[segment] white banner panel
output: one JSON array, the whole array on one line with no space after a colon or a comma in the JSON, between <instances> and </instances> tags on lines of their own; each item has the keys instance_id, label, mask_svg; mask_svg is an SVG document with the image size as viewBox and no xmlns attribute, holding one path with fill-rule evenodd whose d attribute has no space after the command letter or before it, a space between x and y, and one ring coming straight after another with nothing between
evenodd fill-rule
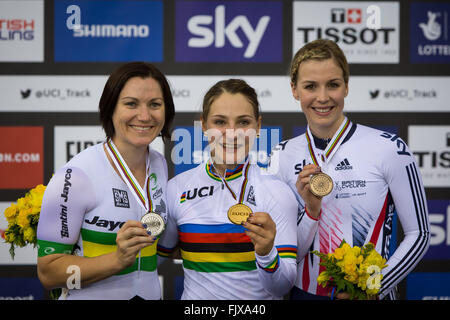
<instances>
[{"instance_id":1,"label":"white banner panel","mask_svg":"<svg viewBox=\"0 0 450 320\"><path fill-rule=\"evenodd\" d=\"M349 93L345 103L345 110L349 112L450 112L450 77L414 76L350 76ZM0 106L0 112L97 112L99 101L107 76L0 76L0 95L2 99ZM262 112L300 112L300 104L292 97L289 76L240 76L236 75L232 78L241 78L247 81L257 91ZM177 112L200 112L203 98L208 89L218 81L230 78L230 76L168 76L172 91Z\"/></svg>"},{"instance_id":2,"label":"white banner panel","mask_svg":"<svg viewBox=\"0 0 450 320\"><path fill-rule=\"evenodd\" d=\"M431 125L427 126L423 125L412 125L408 127L408 146L414 154L418 163L425 187L442 187L446 188L450 187L450 126L445 126Z\"/></svg>"},{"instance_id":3,"label":"white banner panel","mask_svg":"<svg viewBox=\"0 0 450 320\"><path fill-rule=\"evenodd\" d=\"M344 52L349 63L399 63L399 19L399 2L382 2L326 1L294 1L293 6L293 55L305 44L317 39L329 39L335 41Z\"/></svg>"},{"instance_id":4,"label":"white banner panel","mask_svg":"<svg viewBox=\"0 0 450 320\"><path fill-rule=\"evenodd\" d=\"M106 136L101 126L55 126L54 131L54 173L77 154L83 150L98 143L105 141ZM158 137L152 142L151 147L164 155L164 145L161 137Z\"/></svg>"},{"instance_id":5,"label":"white banner panel","mask_svg":"<svg viewBox=\"0 0 450 320\"><path fill-rule=\"evenodd\" d=\"M41 0L32 0L24 1L20 0L8 1L0 1L0 62L44 62L44 2Z\"/></svg>"}]
</instances>

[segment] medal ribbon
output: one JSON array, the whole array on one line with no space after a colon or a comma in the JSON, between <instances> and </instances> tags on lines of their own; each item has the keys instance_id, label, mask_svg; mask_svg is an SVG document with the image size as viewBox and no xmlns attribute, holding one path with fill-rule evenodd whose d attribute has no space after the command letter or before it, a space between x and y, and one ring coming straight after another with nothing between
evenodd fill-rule
<instances>
[{"instance_id":1,"label":"medal ribbon","mask_svg":"<svg viewBox=\"0 0 450 320\"><path fill-rule=\"evenodd\" d=\"M322 166L328 162L336 152L340 145L344 139L345 134L351 126L350 127L351 122L346 116L339 128L336 132L324 151L324 153L319 157L317 152L315 151L316 149L309 126L308 125L307 130L305 136L307 141L309 154L313 163L319 166L319 161L322 165Z\"/></svg>"},{"instance_id":2,"label":"medal ribbon","mask_svg":"<svg viewBox=\"0 0 450 320\"><path fill-rule=\"evenodd\" d=\"M247 159L247 162L243 170L244 172L244 178L240 191L239 200L237 197L235 193L231 188L223 177L216 173L212 172L215 176L219 177L224 184L230 192L234 199L238 201L239 204L242 204L244 200L245 190L248 183L248 173L250 165L249 161ZM211 165L214 167L212 161L210 160Z\"/></svg>"},{"instance_id":3,"label":"medal ribbon","mask_svg":"<svg viewBox=\"0 0 450 320\"><path fill-rule=\"evenodd\" d=\"M149 166L150 168L149 159L149 155L147 155L146 172L146 192L142 189L137 180L134 176L111 139L108 139L106 143L108 151L113 161L121 176L136 199L140 205L144 208L146 212L151 212L153 208L152 200L151 199L150 187Z\"/></svg>"}]
</instances>

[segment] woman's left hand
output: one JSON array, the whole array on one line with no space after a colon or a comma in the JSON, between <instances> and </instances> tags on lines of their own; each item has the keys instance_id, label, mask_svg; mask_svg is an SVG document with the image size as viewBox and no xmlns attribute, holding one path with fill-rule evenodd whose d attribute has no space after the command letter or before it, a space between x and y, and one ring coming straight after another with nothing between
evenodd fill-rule
<instances>
[{"instance_id":1,"label":"woman's left hand","mask_svg":"<svg viewBox=\"0 0 450 320\"><path fill-rule=\"evenodd\" d=\"M247 229L246 233L250 238L255 248L256 253L261 256L265 256L269 254L272 249L274 245L274 241L276 233L276 226L269 214L265 212L254 212L247 220L243 225Z\"/></svg>"}]
</instances>

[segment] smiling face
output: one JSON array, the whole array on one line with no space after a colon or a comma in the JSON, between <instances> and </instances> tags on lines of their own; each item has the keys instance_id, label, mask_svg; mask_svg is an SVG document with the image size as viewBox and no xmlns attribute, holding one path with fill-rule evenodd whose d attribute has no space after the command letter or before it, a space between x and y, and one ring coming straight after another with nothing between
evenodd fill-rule
<instances>
[{"instance_id":1,"label":"smiling face","mask_svg":"<svg viewBox=\"0 0 450 320\"><path fill-rule=\"evenodd\" d=\"M256 119L254 108L246 97L240 93L233 94L226 92L217 97L211 105L208 113L206 119L202 119L202 123L203 129L206 133L210 144L211 152L215 167L232 169L238 164L243 162L248 155L254 141L255 137L261 126L261 118Z\"/></svg>"},{"instance_id":2,"label":"smiling face","mask_svg":"<svg viewBox=\"0 0 450 320\"><path fill-rule=\"evenodd\" d=\"M146 148L159 134L164 126L165 118L165 107L162 90L158 82L152 78L147 78L133 77L128 80L120 93L112 118L115 131L114 135L112 139L115 144L120 150L132 148Z\"/></svg>"},{"instance_id":3,"label":"smiling face","mask_svg":"<svg viewBox=\"0 0 450 320\"><path fill-rule=\"evenodd\" d=\"M348 86L344 80L343 71L338 65L333 58L323 60L308 60L303 62L299 65L297 83L295 84L291 83L291 87L294 98L300 101L301 107L306 117L311 130L318 138L331 138L337 130L344 118L343 110L344 106L344 99L348 93Z\"/></svg>"}]
</instances>

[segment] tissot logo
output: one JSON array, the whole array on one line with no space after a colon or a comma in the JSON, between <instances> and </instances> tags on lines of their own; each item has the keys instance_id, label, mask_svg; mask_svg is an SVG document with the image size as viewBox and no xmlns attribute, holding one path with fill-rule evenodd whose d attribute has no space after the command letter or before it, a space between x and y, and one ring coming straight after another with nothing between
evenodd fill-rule
<instances>
[{"instance_id":1,"label":"tissot logo","mask_svg":"<svg viewBox=\"0 0 450 320\"><path fill-rule=\"evenodd\" d=\"M293 1L293 54L306 43L319 39L329 39L339 44L350 63L371 63L375 62L398 63L399 57L399 8L398 3L390 2L361 2L345 1L339 2L319 1ZM338 2L340 7L335 7ZM317 16L317 12L322 13Z\"/></svg>"},{"instance_id":2,"label":"tissot logo","mask_svg":"<svg viewBox=\"0 0 450 320\"><path fill-rule=\"evenodd\" d=\"M256 62L282 62L282 2L261 2L221 1L217 2L193 1L176 1L176 60L183 62L198 62L202 61L217 62L235 61Z\"/></svg>"},{"instance_id":3,"label":"tissot logo","mask_svg":"<svg viewBox=\"0 0 450 320\"><path fill-rule=\"evenodd\" d=\"M331 9L331 21L334 23L355 23L357 24L362 22L362 10L359 8L351 8L347 9L341 8L335 8Z\"/></svg>"}]
</instances>

